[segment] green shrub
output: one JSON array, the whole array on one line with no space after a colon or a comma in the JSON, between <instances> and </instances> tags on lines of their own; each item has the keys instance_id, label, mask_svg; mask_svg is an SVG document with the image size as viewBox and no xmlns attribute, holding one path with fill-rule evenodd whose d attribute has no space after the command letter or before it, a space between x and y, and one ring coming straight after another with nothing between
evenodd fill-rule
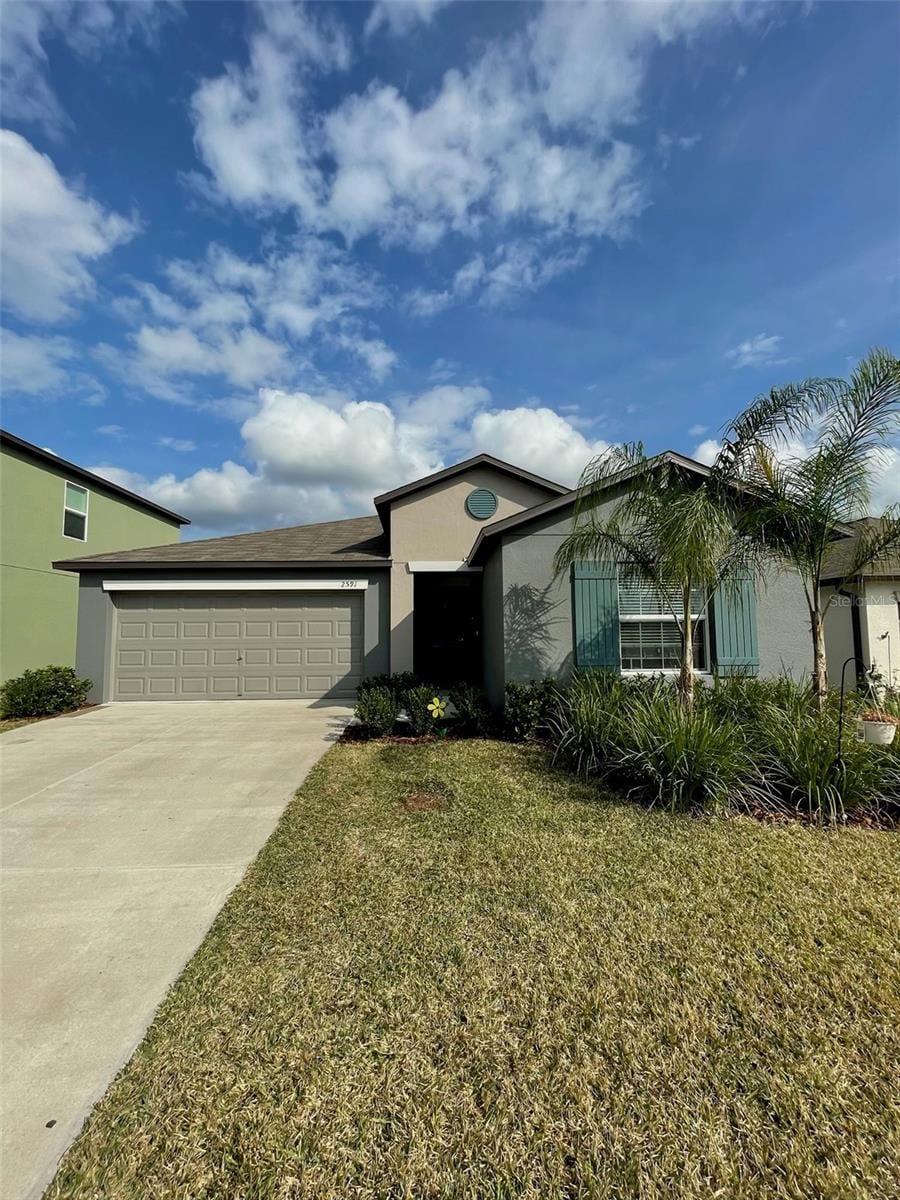
<instances>
[{"instance_id":1,"label":"green shrub","mask_svg":"<svg viewBox=\"0 0 900 1200\"><path fill-rule=\"evenodd\" d=\"M403 704L413 735L420 736L434 732L437 722L428 709L428 705L434 698L436 693L434 689L424 685L408 688L403 698Z\"/></svg>"},{"instance_id":2,"label":"green shrub","mask_svg":"<svg viewBox=\"0 0 900 1200\"><path fill-rule=\"evenodd\" d=\"M0 715L4 718L16 718L52 715L76 709L84 703L92 685L92 680L79 678L71 667L48 666L40 669L27 670L20 676L6 681L0 688Z\"/></svg>"},{"instance_id":3,"label":"green shrub","mask_svg":"<svg viewBox=\"0 0 900 1200\"><path fill-rule=\"evenodd\" d=\"M488 736L493 730L494 721L490 706L483 691L473 685L461 684L450 690L449 699L456 710L458 731L463 735L481 737Z\"/></svg>"},{"instance_id":4,"label":"green shrub","mask_svg":"<svg viewBox=\"0 0 900 1200\"><path fill-rule=\"evenodd\" d=\"M523 741L532 741L547 735L552 717L559 703L560 693L554 681L550 679L521 683L508 683L505 688L504 725L508 736L514 740Z\"/></svg>"},{"instance_id":5,"label":"green shrub","mask_svg":"<svg viewBox=\"0 0 900 1200\"><path fill-rule=\"evenodd\" d=\"M391 733L399 717L400 707L399 703L388 687L376 687L366 688L358 694L355 715L367 735L371 737L381 737Z\"/></svg>"},{"instance_id":6,"label":"green shrub","mask_svg":"<svg viewBox=\"0 0 900 1200\"><path fill-rule=\"evenodd\" d=\"M358 697L373 689L387 689L402 708L404 704L405 696L410 689L426 683L413 672L401 672L366 676L359 684L357 690Z\"/></svg>"}]
</instances>

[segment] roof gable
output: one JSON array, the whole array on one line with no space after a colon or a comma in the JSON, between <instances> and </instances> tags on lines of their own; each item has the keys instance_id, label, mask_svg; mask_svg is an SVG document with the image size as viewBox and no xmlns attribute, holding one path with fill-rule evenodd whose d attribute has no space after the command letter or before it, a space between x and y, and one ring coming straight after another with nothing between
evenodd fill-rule
<instances>
[{"instance_id":1,"label":"roof gable","mask_svg":"<svg viewBox=\"0 0 900 1200\"><path fill-rule=\"evenodd\" d=\"M72 479L87 483L96 490L105 492L179 525L191 525L190 519L165 508L154 502L54 454L7 431L0 429L0 444L26 455L59 471Z\"/></svg>"},{"instance_id":2,"label":"roof gable","mask_svg":"<svg viewBox=\"0 0 900 1200\"><path fill-rule=\"evenodd\" d=\"M497 470L541 488L554 495L564 494L569 490L564 486L487 454L481 453L449 467L376 496L374 502L376 510L381 518L386 531L388 529L390 508L393 503L418 491L423 490L479 466L489 466Z\"/></svg>"},{"instance_id":3,"label":"roof gable","mask_svg":"<svg viewBox=\"0 0 900 1200\"><path fill-rule=\"evenodd\" d=\"M564 490L564 494L552 498L543 504L535 506L484 528L475 543L470 558L471 565L479 565L486 558L493 538L513 530L518 530L547 515L574 505L578 495L578 488ZM667 461L691 471L704 478L710 475L710 468L699 462L673 451L665 451L654 457L654 461ZM619 486L635 475L640 468L633 468L619 473L608 480L604 490Z\"/></svg>"}]
</instances>

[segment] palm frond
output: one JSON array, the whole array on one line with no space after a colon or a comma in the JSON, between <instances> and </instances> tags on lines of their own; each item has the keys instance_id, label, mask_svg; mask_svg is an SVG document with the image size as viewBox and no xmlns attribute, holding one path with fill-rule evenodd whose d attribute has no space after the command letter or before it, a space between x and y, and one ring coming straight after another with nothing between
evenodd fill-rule
<instances>
[{"instance_id":1,"label":"palm frond","mask_svg":"<svg viewBox=\"0 0 900 1200\"><path fill-rule=\"evenodd\" d=\"M851 556L837 590L885 557L900 551L900 505L895 505L886 511L878 524L865 527L856 537Z\"/></svg>"}]
</instances>

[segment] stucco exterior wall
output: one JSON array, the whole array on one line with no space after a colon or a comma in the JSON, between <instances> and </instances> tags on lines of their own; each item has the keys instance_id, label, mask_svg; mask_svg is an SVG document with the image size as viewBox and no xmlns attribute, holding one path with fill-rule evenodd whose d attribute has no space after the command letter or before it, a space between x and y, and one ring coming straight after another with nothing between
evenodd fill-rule
<instances>
[{"instance_id":1,"label":"stucco exterior wall","mask_svg":"<svg viewBox=\"0 0 900 1200\"><path fill-rule=\"evenodd\" d=\"M414 579L408 564L415 561L458 562L466 559L478 535L484 526L547 500L553 493L490 467L479 466L396 501L390 509L391 568L391 671L413 670ZM465 508L466 497L474 488L489 488L498 498L497 512L487 522L470 517Z\"/></svg>"},{"instance_id":2,"label":"stucco exterior wall","mask_svg":"<svg viewBox=\"0 0 900 1200\"><path fill-rule=\"evenodd\" d=\"M482 634L484 689L491 704L498 707L502 704L506 679L505 675L503 613L503 580L502 547L498 549L484 565L482 581Z\"/></svg>"},{"instance_id":3,"label":"stucco exterior wall","mask_svg":"<svg viewBox=\"0 0 900 1200\"><path fill-rule=\"evenodd\" d=\"M809 618L801 580L792 568L786 566L780 569L772 568L757 593L757 607L759 675L764 678L788 674L799 682L812 676L812 647Z\"/></svg>"},{"instance_id":4,"label":"stucco exterior wall","mask_svg":"<svg viewBox=\"0 0 900 1200\"><path fill-rule=\"evenodd\" d=\"M832 686L839 687L841 669L846 660L855 654L853 637L852 608L850 604L845 598L839 596L831 601L825 620L826 659L829 682ZM862 609L860 605L860 632L861 636L860 657L865 664L869 661L866 645L867 633L862 617ZM822 603L826 604L835 592L835 588L825 587L822 591ZM849 685L856 679L856 671L848 666L846 676Z\"/></svg>"},{"instance_id":5,"label":"stucco exterior wall","mask_svg":"<svg viewBox=\"0 0 900 1200\"><path fill-rule=\"evenodd\" d=\"M81 573L79 592L79 613L76 664L77 673L92 679L94 686L88 698L93 702L105 702L111 696L112 654L117 616L114 595L103 591L102 580L137 578L167 581L196 576L189 570L145 571L108 569ZM229 570L203 570L203 581L245 579L283 579L300 578L304 580L365 579L369 585L364 594L363 675L380 674L389 670L389 638L388 573L386 569L369 571L342 567L337 569L293 570L289 569Z\"/></svg>"},{"instance_id":6,"label":"stucco exterior wall","mask_svg":"<svg viewBox=\"0 0 900 1200\"><path fill-rule=\"evenodd\" d=\"M572 585L568 574L554 579L553 559L559 545L571 530L571 509L564 509L518 535L512 533L502 538L502 544L489 561L501 559L500 583L491 585L502 593L503 625L502 648L486 639L486 659L491 659L485 677L493 681L503 679L498 689L494 682L492 700L496 703L505 682L552 676L565 680L573 669ZM773 677L785 672L800 680L811 671L811 650L808 618L801 581L790 568L773 569L757 598L760 676ZM618 501L613 496L598 512L605 517Z\"/></svg>"},{"instance_id":7,"label":"stucco exterior wall","mask_svg":"<svg viewBox=\"0 0 900 1200\"><path fill-rule=\"evenodd\" d=\"M178 524L155 515L33 458L17 448L3 445L0 460L0 674L0 680L16 676L26 669L50 665L72 666L75 662L78 592L77 575L53 570L53 560L116 550L177 542L181 534ZM87 540L82 541L62 536L66 478L89 491Z\"/></svg>"},{"instance_id":8,"label":"stucco exterior wall","mask_svg":"<svg viewBox=\"0 0 900 1200\"><path fill-rule=\"evenodd\" d=\"M900 578L879 580L871 579L865 581L864 602L861 608L862 622L865 628L869 662L874 663L877 671L883 676L885 683L900 688Z\"/></svg>"}]
</instances>

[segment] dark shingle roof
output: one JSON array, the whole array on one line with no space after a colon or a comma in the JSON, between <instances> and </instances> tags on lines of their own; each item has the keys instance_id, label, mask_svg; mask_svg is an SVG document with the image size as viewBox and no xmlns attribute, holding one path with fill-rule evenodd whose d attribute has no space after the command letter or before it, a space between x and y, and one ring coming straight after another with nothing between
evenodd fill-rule
<instances>
[{"instance_id":1,"label":"dark shingle roof","mask_svg":"<svg viewBox=\"0 0 900 1200\"><path fill-rule=\"evenodd\" d=\"M823 581L845 579L850 568L853 550L859 533L866 528L880 528L882 523L878 518L867 517L851 523L855 533L849 536L838 539L831 544L823 566L822 577ZM877 578L890 578L900 576L900 550L878 560L862 572L863 576Z\"/></svg>"},{"instance_id":2,"label":"dark shingle roof","mask_svg":"<svg viewBox=\"0 0 900 1200\"><path fill-rule=\"evenodd\" d=\"M271 565L349 563L386 565L389 561L385 539L380 520L374 515L343 520L291 527L107 553L60 561L53 564L56 568L80 571L109 566L158 568L169 567L213 567L223 565Z\"/></svg>"}]
</instances>

